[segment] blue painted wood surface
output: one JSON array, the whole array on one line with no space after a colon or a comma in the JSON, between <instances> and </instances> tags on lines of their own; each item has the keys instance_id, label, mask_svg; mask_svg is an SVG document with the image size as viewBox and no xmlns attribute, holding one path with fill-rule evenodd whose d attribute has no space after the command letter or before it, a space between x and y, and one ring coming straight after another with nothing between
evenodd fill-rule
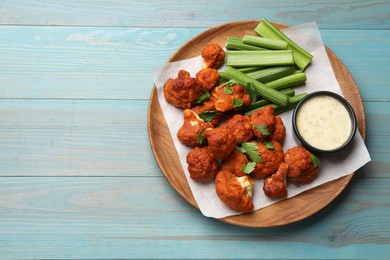
<instances>
[{"instance_id":1,"label":"blue painted wood surface","mask_svg":"<svg viewBox=\"0 0 390 260\"><path fill-rule=\"evenodd\" d=\"M390 80L390 5L389 1L189 1L53 1L6 1L0 1L0 259L64 259L141 258L242 259L388 259L390 255L390 161L390 91L388 87ZM344 63L356 81L363 99L367 121L366 143L373 161L359 170L345 191L325 209L303 221L282 227L266 229L250 229L233 226L205 217L181 198L163 176L151 152L147 132L147 108L153 84L153 68L163 65L176 49L192 37L212 26L234 21L262 18L291 25L314 21L318 24L324 42Z\"/></svg>"}]
</instances>

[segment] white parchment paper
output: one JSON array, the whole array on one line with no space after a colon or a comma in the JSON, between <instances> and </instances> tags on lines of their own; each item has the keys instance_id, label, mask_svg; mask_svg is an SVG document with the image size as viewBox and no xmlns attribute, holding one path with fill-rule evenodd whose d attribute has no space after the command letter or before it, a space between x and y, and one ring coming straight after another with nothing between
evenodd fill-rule
<instances>
[{"instance_id":1,"label":"white parchment paper","mask_svg":"<svg viewBox=\"0 0 390 260\"><path fill-rule=\"evenodd\" d=\"M186 156L190 149L179 142L176 135L183 122L183 110L174 107L166 102L163 93L163 88L165 81L169 78L176 78L179 70L184 69L191 73L192 78L200 70L203 60L200 56L194 58L166 64L154 72L156 76L155 81L158 91L158 97L165 118L169 127L177 151L191 190L200 209L203 215L209 217L220 218L241 213L227 208L219 199L215 193L215 183L201 184L196 182L189 178L189 174L187 169ZM314 91L325 90L331 91L342 95L340 87L337 81L325 50L317 24L313 22L287 28L282 31L294 41L314 56L312 61L305 71L307 75L307 81L305 85L300 87L295 88L296 94L304 92L310 93ZM360 168L371 160L367 149L358 131L357 131L354 139L350 146L343 153L336 156L318 156L321 161L320 172L315 181L309 184L298 187L290 184L288 187L288 197L292 197L304 191L349 174ZM278 201L267 198L264 194L262 188L263 184L263 180L255 180L255 187L253 195L253 201L255 210L265 207ZM291 119L292 117L292 110L281 115L283 121L286 127L286 137L283 145L284 151L299 144L294 139Z\"/></svg>"}]
</instances>

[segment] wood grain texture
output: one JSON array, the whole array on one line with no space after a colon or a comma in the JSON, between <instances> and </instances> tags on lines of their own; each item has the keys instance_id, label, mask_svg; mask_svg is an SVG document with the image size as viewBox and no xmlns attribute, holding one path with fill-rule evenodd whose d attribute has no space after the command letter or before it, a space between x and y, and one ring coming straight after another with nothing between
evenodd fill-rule
<instances>
[{"instance_id":1,"label":"wood grain texture","mask_svg":"<svg viewBox=\"0 0 390 260\"><path fill-rule=\"evenodd\" d=\"M113 0L107 1L100 0L86 1L70 0L66 1L50 0L39 1L13 0L1 1L0 8L0 24L24 25L99 26L178 27L209 27L233 21L246 20L258 20L265 16L270 20L292 25L315 20L319 23L320 28L355 28L362 29L377 28L388 29L390 25L389 13L390 3L383 0L335 1L331 0L316 2L306 0L292 1L287 0L277 1L264 0L260 1L255 0L233 1L216 0L212 2L204 0L196 1L185 0L155 1L135 1L127 0L117 1Z\"/></svg>"},{"instance_id":2,"label":"wood grain texture","mask_svg":"<svg viewBox=\"0 0 390 260\"><path fill-rule=\"evenodd\" d=\"M293 224L288 228L283 227L259 230L232 226L209 218L205 218L176 194L163 177L97 178L64 177L46 178L10 178L2 177L0 184L0 223L2 238L0 245L0 255L15 259L34 258L88 259L97 258L156 258L160 259L187 258L189 254L194 258L201 259L220 258L229 259L246 258L250 259L289 258L300 258L304 256L308 259L318 259L324 257L338 259L385 259L390 252L390 233L384 227L389 226L389 202L380 198L390 196L389 180L355 179L353 184L331 205L323 210L321 214L317 214L304 221Z\"/></svg>"},{"instance_id":3,"label":"wood grain texture","mask_svg":"<svg viewBox=\"0 0 390 260\"><path fill-rule=\"evenodd\" d=\"M73 99L148 99L153 83L153 69L162 66L172 54L183 44L191 38L206 30L208 28L147 28L107 27L103 28L93 27L51 27L31 26L27 27L13 26L1 26L0 31L0 40L0 50L2 59L0 59L0 98L50 98ZM364 101L383 101L390 100L390 94L386 91L390 76L387 66L390 59L390 50L386 46L390 46L390 31L368 30L320 30L324 42L343 62L354 78L358 86L362 86L361 93Z\"/></svg>"},{"instance_id":4,"label":"wood grain texture","mask_svg":"<svg viewBox=\"0 0 390 260\"><path fill-rule=\"evenodd\" d=\"M189 259L387 259L390 254L389 207L390 108L388 87L389 77L389 1L317 1L299 0L189 1L71 0L67 1L49 0L34 1L18 0L2 0L0 7L0 259L7 259L170 259L174 258ZM153 68L161 66L183 43L212 26L239 20L262 18L291 25L314 21L318 23L324 43L343 61L357 83L364 102L367 124L367 145L373 161L358 171L352 181L336 200L313 216L288 226L257 230L239 227L205 217L178 195L163 176L153 156L148 139L146 116L153 80Z\"/></svg>"},{"instance_id":5,"label":"wood grain texture","mask_svg":"<svg viewBox=\"0 0 390 260\"><path fill-rule=\"evenodd\" d=\"M0 101L0 165L0 176L149 176L154 173L156 167L146 132L146 115L147 101L135 100L33 100L12 99Z\"/></svg>"},{"instance_id":6,"label":"wood grain texture","mask_svg":"<svg viewBox=\"0 0 390 260\"><path fill-rule=\"evenodd\" d=\"M339 195L352 178L353 172L349 175L322 185L293 197L252 212L249 214L238 215L221 218L222 221L233 224L251 227L268 227L284 225L292 223L308 217L321 209L327 205ZM197 207L197 204L192 194L183 170L176 150L173 144L169 130L161 111L155 87L151 95L148 113L148 127L151 145L157 161L163 172L172 186L182 196L191 204ZM171 57L168 61L172 62L193 57L199 55L206 45L211 42L219 44L223 46L226 41L226 37L239 37L256 34L253 30L260 21L242 21L222 25L212 28L196 36L179 48ZM355 82L346 67L332 51L327 49L328 56L337 80L345 97L354 109L359 130L364 140L366 133L366 127L365 114L361 96ZM286 25L274 24L280 28L286 28Z\"/></svg>"}]
</instances>

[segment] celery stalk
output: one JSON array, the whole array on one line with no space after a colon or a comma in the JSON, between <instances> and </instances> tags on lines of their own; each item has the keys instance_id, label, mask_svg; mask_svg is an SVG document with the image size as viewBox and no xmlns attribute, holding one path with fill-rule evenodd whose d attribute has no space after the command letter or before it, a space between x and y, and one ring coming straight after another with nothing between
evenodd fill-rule
<instances>
[{"instance_id":1,"label":"celery stalk","mask_svg":"<svg viewBox=\"0 0 390 260\"><path fill-rule=\"evenodd\" d=\"M274 89L268 87L262 83L239 71L229 66L227 66L223 72L220 72L221 77L227 79L231 79L244 87L246 87L251 84L258 95L275 103L281 106L286 106L289 100L288 96Z\"/></svg>"},{"instance_id":2,"label":"celery stalk","mask_svg":"<svg viewBox=\"0 0 390 260\"><path fill-rule=\"evenodd\" d=\"M298 73L295 73L278 79L265 83L266 86L271 88L279 90L304 84L306 81L306 73L302 72Z\"/></svg>"},{"instance_id":3,"label":"celery stalk","mask_svg":"<svg viewBox=\"0 0 390 260\"><path fill-rule=\"evenodd\" d=\"M285 50L289 47L287 42L283 40L267 38L256 36L249 35L245 35L242 40L243 43L246 44L260 47L273 50Z\"/></svg>"},{"instance_id":4,"label":"celery stalk","mask_svg":"<svg viewBox=\"0 0 390 260\"><path fill-rule=\"evenodd\" d=\"M288 105L284 106L281 106L277 104L268 104L266 105L271 105L273 106L275 111L274 114L277 115L287 111L295 108L298 103L308 94L306 93L302 93L293 96L289 98L289 102ZM246 115L250 116L254 111L262 109L265 105L246 112L245 115Z\"/></svg>"},{"instance_id":5,"label":"celery stalk","mask_svg":"<svg viewBox=\"0 0 390 260\"><path fill-rule=\"evenodd\" d=\"M226 46L225 44L226 49L231 50L265 50L265 49L260 47L243 43L242 38L232 37L227 37L226 42Z\"/></svg>"},{"instance_id":6,"label":"celery stalk","mask_svg":"<svg viewBox=\"0 0 390 260\"><path fill-rule=\"evenodd\" d=\"M249 73L261 70L267 68L265 67L256 66L252 67L246 67L238 68L236 69L246 74Z\"/></svg>"},{"instance_id":7,"label":"celery stalk","mask_svg":"<svg viewBox=\"0 0 390 260\"><path fill-rule=\"evenodd\" d=\"M294 65L294 60L293 55L291 50L286 50L264 51L229 51L229 49L226 53L226 63L228 66L237 67L260 66L273 66L290 65Z\"/></svg>"},{"instance_id":8,"label":"celery stalk","mask_svg":"<svg viewBox=\"0 0 390 260\"><path fill-rule=\"evenodd\" d=\"M304 70L311 61L313 57L312 55L305 50L299 46L286 36L286 35L264 18L263 18L259 24L258 24L254 30L260 35L267 38L283 40L289 43L288 48L289 49L293 51L293 54L295 62L299 69Z\"/></svg>"},{"instance_id":9,"label":"celery stalk","mask_svg":"<svg viewBox=\"0 0 390 260\"><path fill-rule=\"evenodd\" d=\"M293 66L278 66L276 67L272 67L255 71L246 73L249 76L263 83L281 78L294 73L295 71L295 67Z\"/></svg>"},{"instance_id":10,"label":"celery stalk","mask_svg":"<svg viewBox=\"0 0 390 260\"><path fill-rule=\"evenodd\" d=\"M248 111L253 110L257 108L262 107L266 105L272 103L268 100L266 99L261 99L252 103L247 107L244 108L244 111ZM289 88L288 88L280 91L280 92L289 96L291 96L290 97L295 95L295 91L293 89Z\"/></svg>"}]
</instances>

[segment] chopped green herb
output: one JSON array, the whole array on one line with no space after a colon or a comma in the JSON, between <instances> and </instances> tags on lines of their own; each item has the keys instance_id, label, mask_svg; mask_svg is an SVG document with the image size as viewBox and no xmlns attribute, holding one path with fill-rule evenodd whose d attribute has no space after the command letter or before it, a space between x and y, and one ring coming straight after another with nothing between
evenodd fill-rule
<instances>
[{"instance_id":1,"label":"chopped green herb","mask_svg":"<svg viewBox=\"0 0 390 260\"><path fill-rule=\"evenodd\" d=\"M226 86L230 86L229 87L236 85L238 83L234 80L230 79L227 83L226 81Z\"/></svg>"},{"instance_id":2,"label":"chopped green herb","mask_svg":"<svg viewBox=\"0 0 390 260\"><path fill-rule=\"evenodd\" d=\"M215 111L205 111L203 112L198 115L199 117L200 118L206 122L210 122L210 121L214 120L218 113Z\"/></svg>"},{"instance_id":3,"label":"chopped green herb","mask_svg":"<svg viewBox=\"0 0 390 260\"><path fill-rule=\"evenodd\" d=\"M202 128L197 137L197 142L198 144L202 144L203 140L203 136L204 128Z\"/></svg>"},{"instance_id":4,"label":"chopped green herb","mask_svg":"<svg viewBox=\"0 0 390 260\"><path fill-rule=\"evenodd\" d=\"M255 169L256 163L257 162L248 162L248 163L242 166L241 169L245 174L249 174Z\"/></svg>"},{"instance_id":5,"label":"chopped green herb","mask_svg":"<svg viewBox=\"0 0 390 260\"><path fill-rule=\"evenodd\" d=\"M210 96L210 94L211 93L207 92L203 94L196 100L197 105L198 104L200 104L207 100Z\"/></svg>"},{"instance_id":6,"label":"chopped green herb","mask_svg":"<svg viewBox=\"0 0 390 260\"><path fill-rule=\"evenodd\" d=\"M258 146L254 143L248 142L246 142L241 144L242 148L244 149L246 154L247 154L251 161L256 162L262 162L262 159L260 154L258 151Z\"/></svg>"},{"instance_id":7,"label":"chopped green herb","mask_svg":"<svg viewBox=\"0 0 390 260\"><path fill-rule=\"evenodd\" d=\"M230 85L227 84L224 89L224 94L232 95L234 93L230 86Z\"/></svg>"},{"instance_id":8,"label":"chopped green herb","mask_svg":"<svg viewBox=\"0 0 390 260\"><path fill-rule=\"evenodd\" d=\"M254 127L264 136L266 136L270 135L270 133L265 125L255 125L254 123Z\"/></svg>"},{"instance_id":9,"label":"chopped green herb","mask_svg":"<svg viewBox=\"0 0 390 260\"><path fill-rule=\"evenodd\" d=\"M257 100L258 96L258 95L255 88L253 83L249 82L248 82L246 86L244 87L246 91L249 95L251 99L251 103L255 102Z\"/></svg>"},{"instance_id":10,"label":"chopped green herb","mask_svg":"<svg viewBox=\"0 0 390 260\"><path fill-rule=\"evenodd\" d=\"M239 146L236 146L236 150L240 152L241 153L245 154L245 149Z\"/></svg>"},{"instance_id":11,"label":"chopped green herb","mask_svg":"<svg viewBox=\"0 0 390 260\"><path fill-rule=\"evenodd\" d=\"M240 99L234 99L233 102L233 108L237 108L242 106L243 105L243 101Z\"/></svg>"},{"instance_id":12,"label":"chopped green herb","mask_svg":"<svg viewBox=\"0 0 390 260\"><path fill-rule=\"evenodd\" d=\"M274 147L272 143L270 142L264 142L265 147L270 150L274 150Z\"/></svg>"},{"instance_id":13,"label":"chopped green herb","mask_svg":"<svg viewBox=\"0 0 390 260\"><path fill-rule=\"evenodd\" d=\"M312 159L312 163L313 167L318 167L320 164L320 159L314 155L312 154L310 154L310 158Z\"/></svg>"}]
</instances>

